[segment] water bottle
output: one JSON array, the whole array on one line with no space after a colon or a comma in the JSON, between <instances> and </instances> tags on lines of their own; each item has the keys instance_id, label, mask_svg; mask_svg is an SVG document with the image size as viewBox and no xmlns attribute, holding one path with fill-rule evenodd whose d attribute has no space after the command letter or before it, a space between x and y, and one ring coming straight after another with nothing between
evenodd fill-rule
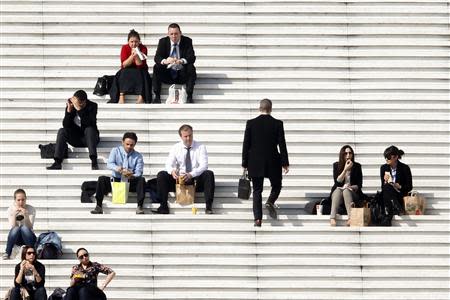
<instances>
[{"instance_id":1,"label":"water bottle","mask_svg":"<svg viewBox=\"0 0 450 300\"><path fill-rule=\"evenodd\" d=\"M33 272L31 268L26 270L25 271L25 280L27 283L28 284L33 285L33 289L35 288L33 284L35 280Z\"/></svg>"}]
</instances>

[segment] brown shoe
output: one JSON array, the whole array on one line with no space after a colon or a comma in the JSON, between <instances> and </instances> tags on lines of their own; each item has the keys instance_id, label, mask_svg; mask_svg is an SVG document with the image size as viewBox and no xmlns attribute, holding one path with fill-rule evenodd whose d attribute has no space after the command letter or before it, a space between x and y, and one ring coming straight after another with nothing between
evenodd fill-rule
<instances>
[{"instance_id":1,"label":"brown shoe","mask_svg":"<svg viewBox=\"0 0 450 300\"><path fill-rule=\"evenodd\" d=\"M102 207L101 207L97 205L94 210L93 210L89 213L94 214L103 214L103 212Z\"/></svg>"}]
</instances>

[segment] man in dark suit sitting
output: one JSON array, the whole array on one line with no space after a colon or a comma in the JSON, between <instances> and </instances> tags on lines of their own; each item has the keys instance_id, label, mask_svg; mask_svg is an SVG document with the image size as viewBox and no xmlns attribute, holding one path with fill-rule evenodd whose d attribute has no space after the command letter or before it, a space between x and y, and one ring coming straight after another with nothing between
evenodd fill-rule
<instances>
[{"instance_id":1,"label":"man in dark suit sitting","mask_svg":"<svg viewBox=\"0 0 450 300\"><path fill-rule=\"evenodd\" d=\"M242 156L242 167L248 169L248 173L252 180L253 184L253 209L255 226L260 227L262 219L262 196L264 177L269 178L272 187L270 195L265 205L268 210L271 217L275 219L277 218L275 203L280 193L282 185L282 168L285 174L289 172L289 162L284 133L283 122L272 117L270 114L272 110L272 102L268 99L261 100L259 109L261 114L256 118L247 121L243 145Z\"/></svg>"},{"instance_id":2,"label":"man in dark suit sitting","mask_svg":"<svg viewBox=\"0 0 450 300\"><path fill-rule=\"evenodd\" d=\"M68 143L75 147L87 147L89 151L89 156L91 160L91 166L92 170L98 170L97 155L97 146L99 142L99 132L96 123L97 119L96 118L98 106L97 103L88 100L86 92L82 90L77 90L73 96L67 100L64 119L62 123L64 127L59 129L57 136L54 158L54 163L46 169L50 170L58 170L62 169L62 163L64 156L64 154L67 150L67 143Z\"/></svg>"},{"instance_id":3,"label":"man in dark suit sitting","mask_svg":"<svg viewBox=\"0 0 450 300\"><path fill-rule=\"evenodd\" d=\"M155 63L153 70L153 87L155 95L154 103L160 103L161 83L163 82L167 84L186 84L187 100L188 103L194 103L192 98L196 77L196 70L194 65L196 58L192 43L192 39L183 35L178 24L173 23L168 26L168 36L160 39L158 45L154 59Z\"/></svg>"}]
</instances>

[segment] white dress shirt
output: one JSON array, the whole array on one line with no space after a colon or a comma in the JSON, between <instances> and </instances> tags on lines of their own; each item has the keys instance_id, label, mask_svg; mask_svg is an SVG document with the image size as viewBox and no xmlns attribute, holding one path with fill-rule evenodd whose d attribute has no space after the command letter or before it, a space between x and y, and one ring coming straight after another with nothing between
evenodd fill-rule
<instances>
[{"instance_id":1,"label":"white dress shirt","mask_svg":"<svg viewBox=\"0 0 450 300\"><path fill-rule=\"evenodd\" d=\"M207 151L205 146L195 141L194 140L191 146L190 153L192 169L190 173L193 177L197 177L201 175L204 171L208 169L208 156ZM185 173L186 167L185 160L187 149L183 142L179 142L172 147L169 154L165 164L166 170L170 175L173 170L179 170L179 174Z\"/></svg>"},{"instance_id":2,"label":"white dress shirt","mask_svg":"<svg viewBox=\"0 0 450 300\"><path fill-rule=\"evenodd\" d=\"M77 114L79 113L76 113L73 122L74 120L75 125L76 125L81 128L81 117Z\"/></svg>"}]
</instances>

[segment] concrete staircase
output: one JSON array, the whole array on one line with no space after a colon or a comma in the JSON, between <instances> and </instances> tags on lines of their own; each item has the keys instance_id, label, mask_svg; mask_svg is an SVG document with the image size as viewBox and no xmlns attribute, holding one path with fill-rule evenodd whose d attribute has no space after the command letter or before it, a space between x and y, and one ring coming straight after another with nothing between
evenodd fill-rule
<instances>
[{"instance_id":1,"label":"concrete staircase","mask_svg":"<svg viewBox=\"0 0 450 300\"><path fill-rule=\"evenodd\" d=\"M0 20L1 43L0 52L0 247L4 248L8 231L6 209L11 204L13 191L20 186L27 191L29 203L37 208L36 233L54 229L63 237L64 259L46 261L48 294L56 287L68 287L71 265L76 263L74 251L84 245L91 253L92 259L110 265L118 274L107 289L108 299L319 299L446 299L450 298L450 110L449 1L322 1L318 0L250 1L83 1L1 1ZM135 203L118 206L105 199L105 215L89 215L94 204L80 204L80 183L108 174L105 164L110 149L118 143L125 129L137 132L139 139L137 150L144 154L146 179L154 177L162 168L170 146L178 140L177 129L183 122L193 125L195 138L208 146L210 168L216 173L215 216L203 215L203 196L199 194L199 215L192 215L190 208L170 203L172 214L167 216L151 215L149 209L154 205L145 200L145 216L134 215ZM330 228L327 216L307 216L302 208L308 201L326 196L332 184L332 165L344 143L352 144L363 167L365 193L374 193L379 187L379 167L383 162L382 151L393 143L406 152L404 160L412 169L414 187L427 196L427 216L395 216L394 227ZM199 77L194 94L195 104L186 106L136 105L132 96L125 105L106 105L107 99L91 95L97 77L118 71L120 49L131 27L138 31L152 58L159 37L164 36L168 23L179 22L183 32L194 40ZM264 220L261 230L252 226L251 201L237 200L236 193L245 120L257 116L257 103L263 96L274 100L274 117L284 120L291 165L291 172L284 178L279 220ZM99 104L98 125L102 135L99 150L101 171L91 171L86 149L72 148L61 172L44 169L52 161L40 159L37 145L54 141L63 116L65 99L82 87ZM0 262L0 295L12 284L15 260ZM337 223L345 224L345 215Z\"/></svg>"}]
</instances>

